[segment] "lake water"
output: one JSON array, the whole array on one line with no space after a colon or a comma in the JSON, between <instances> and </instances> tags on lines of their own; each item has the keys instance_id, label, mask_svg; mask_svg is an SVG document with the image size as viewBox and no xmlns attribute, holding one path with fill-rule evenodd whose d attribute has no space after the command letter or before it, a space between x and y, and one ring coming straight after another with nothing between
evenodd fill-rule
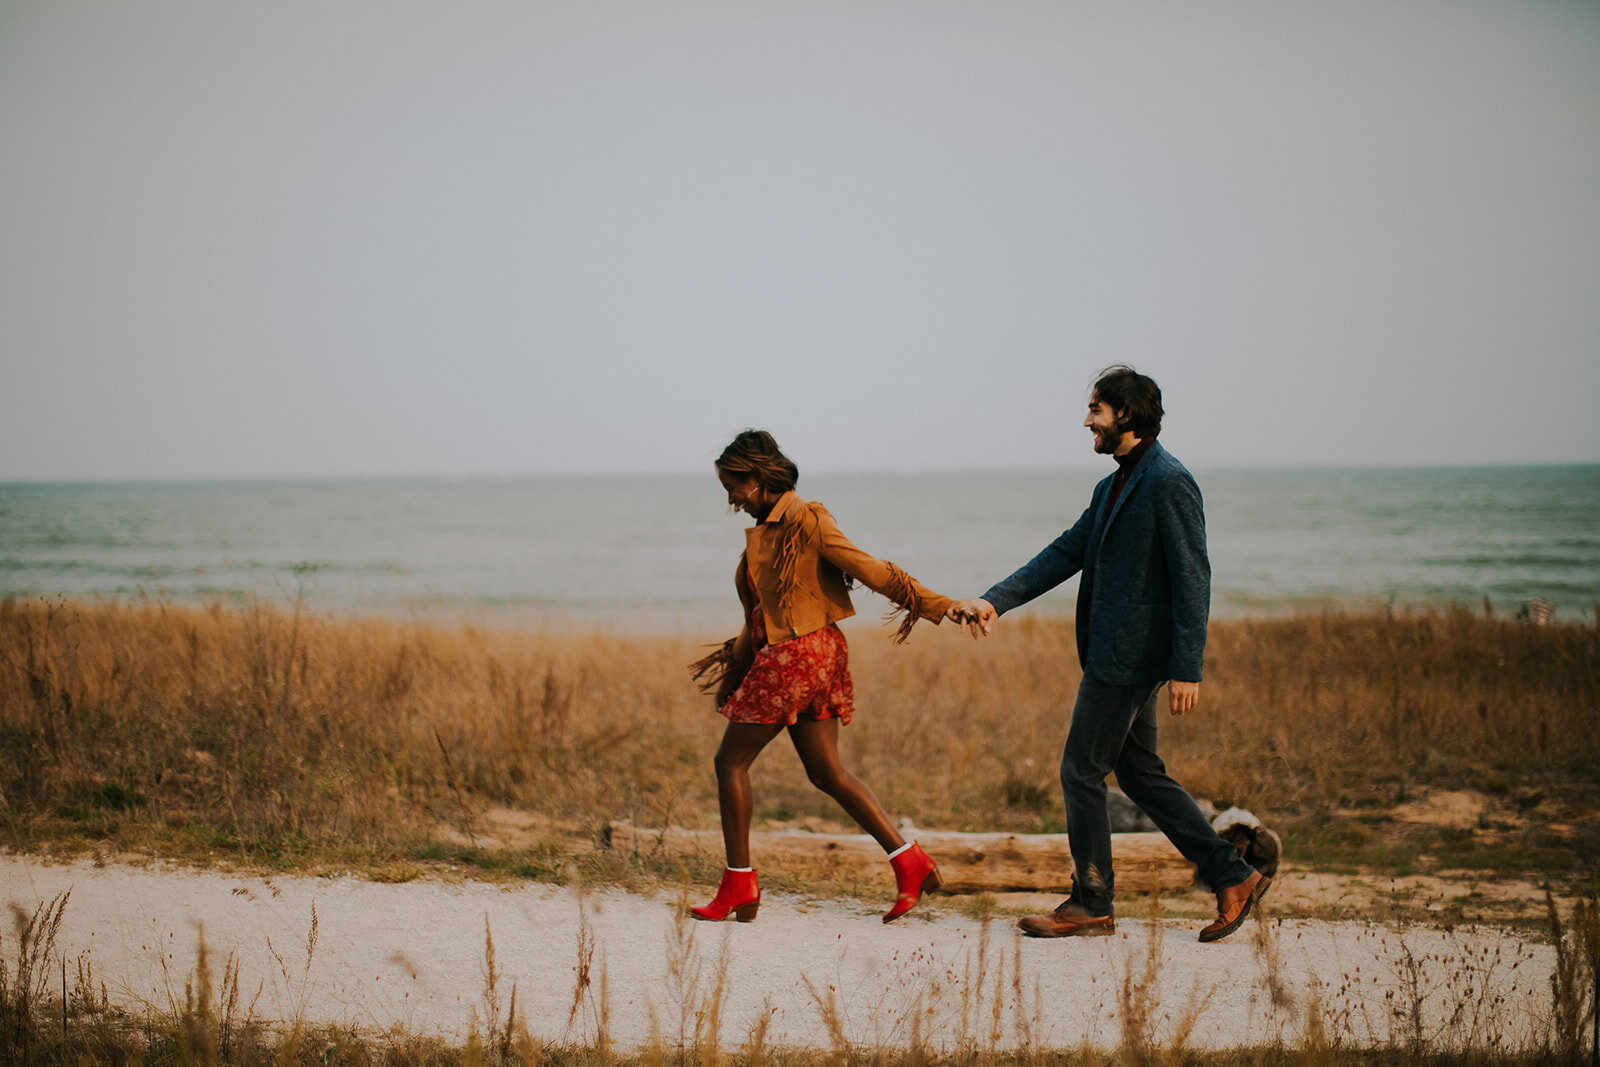
<instances>
[{"instance_id":1,"label":"lake water","mask_svg":"<svg viewBox=\"0 0 1600 1067\"><path fill-rule=\"evenodd\" d=\"M321 610L370 612L465 612L627 629L719 631L737 623L731 577L748 519L728 513L720 486L706 476L533 477L524 479L0 484L0 596L305 599ZM1536 467L1197 471L1206 502L1216 615L1262 614L1328 606L1484 604L1507 614L1533 596L1554 603L1561 618L1591 618L1600 599L1600 465ZM806 476L800 495L825 502L858 546L899 564L941 593L975 595L1022 563L1077 518L1102 470ZM1030 605L1036 612L1071 612L1075 580Z\"/></svg>"}]
</instances>

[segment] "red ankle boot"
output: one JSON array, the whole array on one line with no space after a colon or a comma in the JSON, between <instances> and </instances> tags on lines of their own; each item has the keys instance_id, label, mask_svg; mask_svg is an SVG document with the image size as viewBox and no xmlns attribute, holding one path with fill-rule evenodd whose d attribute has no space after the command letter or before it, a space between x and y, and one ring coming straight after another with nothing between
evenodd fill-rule
<instances>
[{"instance_id":1,"label":"red ankle boot","mask_svg":"<svg viewBox=\"0 0 1600 1067\"><path fill-rule=\"evenodd\" d=\"M890 922L907 912L918 903L921 893L934 891L942 885L942 880L933 861L917 843L913 842L910 847L890 859L896 878L898 894L895 903L883 917L884 922Z\"/></svg>"},{"instance_id":2,"label":"red ankle boot","mask_svg":"<svg viewBox=\"0 0 1600 1067\"><path fill-rule=\"evenodd\" d=\"M726 920L731 912L739 922L751 922L756 916L760 901L760 892L756 870L738 871L725 868L719 888L713 900L707 905L690 908L693 919L716 921Z\"/></svg>"}]
</instances>

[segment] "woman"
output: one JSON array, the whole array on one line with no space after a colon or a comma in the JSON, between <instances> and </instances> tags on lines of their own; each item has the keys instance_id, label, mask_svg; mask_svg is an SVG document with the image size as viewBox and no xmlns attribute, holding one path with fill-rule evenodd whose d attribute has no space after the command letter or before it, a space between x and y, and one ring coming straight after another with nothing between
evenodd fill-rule
<instances>
[{"instance_id":1,"label":"woman","mask_svg":"<svg viewBox=\"0 0 1600 1067\"><path fill-rule=\"evenodd\" d=\"M715 761L727 863L717 895L709 904L691 909L696 919L753 921L761 893L748 850L752 803L749 769L763 748L786 728L812 783L837 801L888 853L899 893L883 921L893 921L943 883L934 863L916 843L905 843L870 789L841 766L837 746L839 727L852 719L853 695L845 640L835 623L854 614L847 589L854 579L890 599L904 615L895 639L902 643L919 618L939 623L952 601L927 589L894 564L872 558L846 539L822 504L802 501L794 492L798 471L765 430L740 432L714 464L730 506L754 517L734 578L746 619L741 633L691 668L728 722Z\"/></svg>"}]
</instances>

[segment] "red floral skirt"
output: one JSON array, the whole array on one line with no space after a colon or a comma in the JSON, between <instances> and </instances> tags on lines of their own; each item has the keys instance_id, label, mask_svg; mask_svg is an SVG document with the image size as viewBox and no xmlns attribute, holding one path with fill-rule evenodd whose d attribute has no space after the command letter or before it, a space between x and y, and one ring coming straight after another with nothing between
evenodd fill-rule
<instances>
[{"instance_id":1,"label":"red floral skirt","mask_svg":"<svg viewBox=\"0 0 1600 1067\"><path fill-rule=\"evenodd\" d=\"M801 720L823 720L836 717L848 725L853 715L853 685L848 669L848 648L843 634L834 624L775 645L768 644L762 610L758 603L752 611L752 634L757 651L748 673L720 710L730 722L791 725Z\"/></svg>"}]
</instances>

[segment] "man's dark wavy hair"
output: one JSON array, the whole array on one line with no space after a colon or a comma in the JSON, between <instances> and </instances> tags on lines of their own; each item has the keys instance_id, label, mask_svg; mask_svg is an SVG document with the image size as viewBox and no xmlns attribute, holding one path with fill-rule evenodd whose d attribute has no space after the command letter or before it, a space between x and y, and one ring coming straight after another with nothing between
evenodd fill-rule
<instances>
[{"instance_id":1,"label":"man's dark wavy hair","mask_svg":"<svg viewBox=\"0 0 1600 1067\"><path fill-rule=\"evenodd\" d=\"M1091 397L1097 398L1118 415L1118 427L1142 439L1157 437L1164 412L1160 388L1154 380L1125 365L1115 365L1100 371L1091 390Z\"/></svg>"}]
</instances>

